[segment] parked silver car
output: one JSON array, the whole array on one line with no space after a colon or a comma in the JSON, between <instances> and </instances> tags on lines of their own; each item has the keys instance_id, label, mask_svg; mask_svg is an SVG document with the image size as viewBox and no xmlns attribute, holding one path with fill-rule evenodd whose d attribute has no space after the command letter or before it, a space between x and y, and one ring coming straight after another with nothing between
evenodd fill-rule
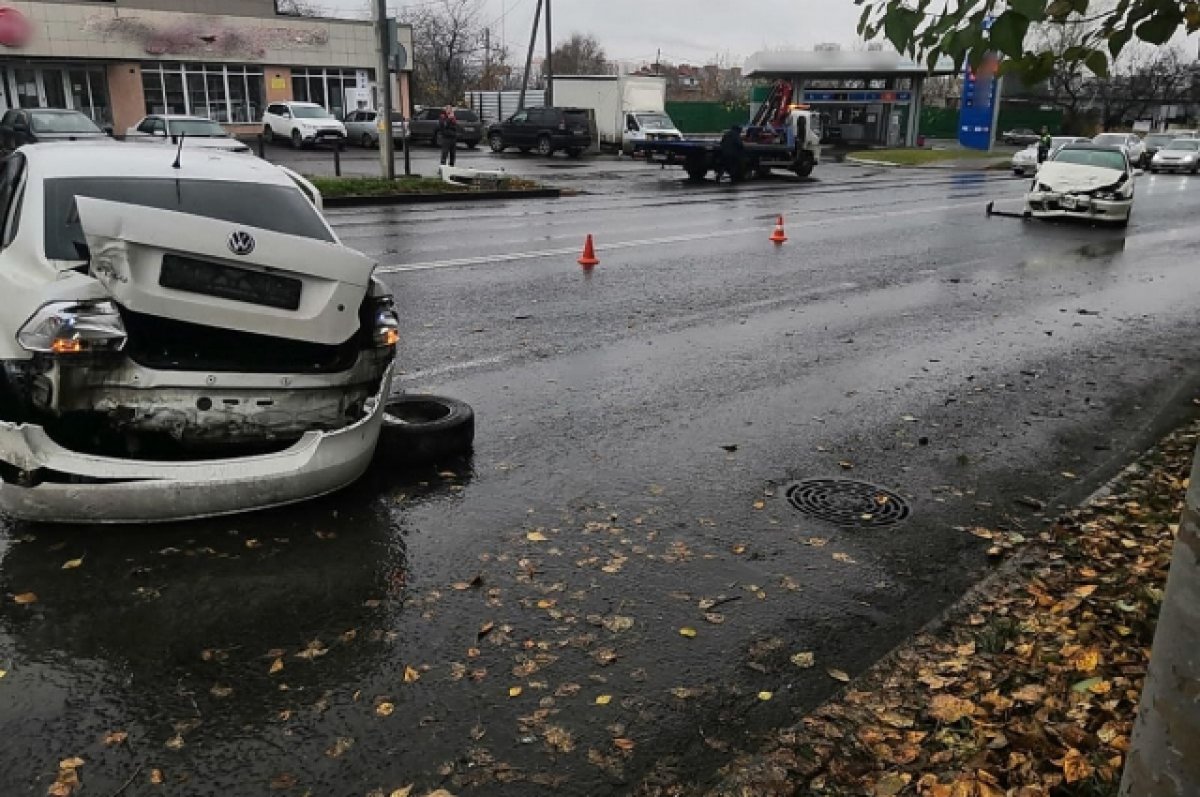
<instances>
[{"instance_id":1,"label":"parked silver car","mask_svg":"<svg viewBox=\"0 0 1200 797\"><path fill-rule=\"evenodd\" d=\"M355 143L365 148L378 147L382 130L381 115L375 110L359 110L350 112L344 120L348 141ZM392 112L393 140L398 144L409 137L409 125L400 112Z\"/></svg>"}]
</instances>

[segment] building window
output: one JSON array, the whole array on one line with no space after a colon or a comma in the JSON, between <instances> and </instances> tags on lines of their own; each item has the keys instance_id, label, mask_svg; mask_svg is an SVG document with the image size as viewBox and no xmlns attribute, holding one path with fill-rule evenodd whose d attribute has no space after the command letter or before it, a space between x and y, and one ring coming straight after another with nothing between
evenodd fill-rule
<instances>
[{"instance_id":1,"label":"building window","mask_svg":"<svg viewBox=\"0 0 1200 797\"><path fill-rule=\"evenodd\" d=\"M356 105L352 102L347 106L347 91L360 86L359 75L360 70L350 69L292 68L293 100L314 103L322 106L337 118L344 118L347 111L355 109ZM367 71L368 81L372 73Z\"/></svg>"},{"instance_id":2,"label":"building window","mask_svg":"<svg viewBox=\"0 0 1200 797\"><path fill-rule=\"evenodd\" d=\"M143 85L147 114L185 114L209 118L222 123L244 124L257 122L261 118L264 93L263 70L259 67L249 66L176 63L143 64Z\"/></svg>"}]
</instances>

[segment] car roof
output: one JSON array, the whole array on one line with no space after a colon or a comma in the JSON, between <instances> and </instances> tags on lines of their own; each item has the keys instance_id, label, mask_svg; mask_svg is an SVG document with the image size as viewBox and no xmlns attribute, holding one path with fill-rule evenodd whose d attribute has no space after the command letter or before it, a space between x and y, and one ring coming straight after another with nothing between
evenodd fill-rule
<instances>
[{"instance_id":1,"label":"car roof","mask_svg":"<svg viewBox=\"0 0 1200 797\"><path fill-rule=\"evenodd\" d=\"M1078 143L1076 144L1069 144L1063 147L1063 149L1092 151L1121 152L1120 148L1094 144L1095 143L1089 144Z\"/></svg>"},{"instance_id":2,"label":"car roof","mask_svg":"<svg viewBox=\"0 0 1200 797\"><path fill-rule=\"evenodd\" d=\"M97 142L63 142L28 145L18 150L26 157L31 173L45 179L65 178L120 177L174 179L199 179L295 186L284 171L269 163L243 154L196 148L189 151L185 142L179 170L172 167L176 150L172 148L150 147L106 140Z\"/></svg>"},{"instance_id":3,"label":"car roof","mask_svg":"<svg viewBox=\"0 0 1200 797\"><path fill-rule=\"evenodd\" d=\"M313 107L322 108L324 107L316 103L301 101L279 101L281 102L271 104L279 104L293 106Z\"/></svg>"},{"instance_id":4,"label":"car roof","mask_svg":"<svg viewBox=\"0 0 1200 797\"><path fill-rule=\"evenodd\" d=\"M158 118L170 121L215 121L210 118L184 114L148 114L145 118Z\"/></svg>"},{"instance_id":5,"label":"car roof","mask_svg":"<svg viewBox=\"0 0 1200 797\"><path fill-rule=\"evenodd\" d=\"M40 114L78 115L83 115L80 111L69 109L45 108L33 108L31 109L24 109L31 113Z\"/></svg>"}]
</instances>

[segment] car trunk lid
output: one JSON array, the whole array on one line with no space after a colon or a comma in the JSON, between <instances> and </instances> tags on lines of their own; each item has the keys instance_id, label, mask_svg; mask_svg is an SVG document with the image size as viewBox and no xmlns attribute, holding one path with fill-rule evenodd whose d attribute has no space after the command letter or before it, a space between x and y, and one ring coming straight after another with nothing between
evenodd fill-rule
<instances>
[{"instance_id":1,"label":"car trunk lid","mask_svg":"<svg viewBox=\"0 0 1200 797\"><path fill-rule=\"evenodd\" d=\"M102 283L118 303L135 312L192 323L328 345L342 344L356 333L359 323L358 310L368 289L375 263L364 255L334 243L247 226L212 218L80 196L76 199L80 222L90 251L90 273Z\"/></svg>"}]
</instances>

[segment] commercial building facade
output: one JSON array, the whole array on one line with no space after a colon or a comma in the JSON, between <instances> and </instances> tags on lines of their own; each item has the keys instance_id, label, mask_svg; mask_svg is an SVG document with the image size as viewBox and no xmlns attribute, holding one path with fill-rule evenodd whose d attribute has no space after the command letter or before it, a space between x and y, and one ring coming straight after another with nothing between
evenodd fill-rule
<instances>
[{"instance_id":1,"label":"commercial building facade","mask_svg":"<svg viewBox=\"0 0 1200 797\"><path fill-rule=\"evenodd\" d=\"M149 113L177 113L209 117L237 133L256 133L266 104L288 100L312 101L322 105L339 118L358 108L376 106L377 40L375 25L368 21L299 17L279 13L273 0L0 0L0 110L16 107L74 108L121 133ZM392 75L397 108L409 108L409 72ZM400 44L411 54L411 29L399 27Z\"/></svg>"}]
</instances>

